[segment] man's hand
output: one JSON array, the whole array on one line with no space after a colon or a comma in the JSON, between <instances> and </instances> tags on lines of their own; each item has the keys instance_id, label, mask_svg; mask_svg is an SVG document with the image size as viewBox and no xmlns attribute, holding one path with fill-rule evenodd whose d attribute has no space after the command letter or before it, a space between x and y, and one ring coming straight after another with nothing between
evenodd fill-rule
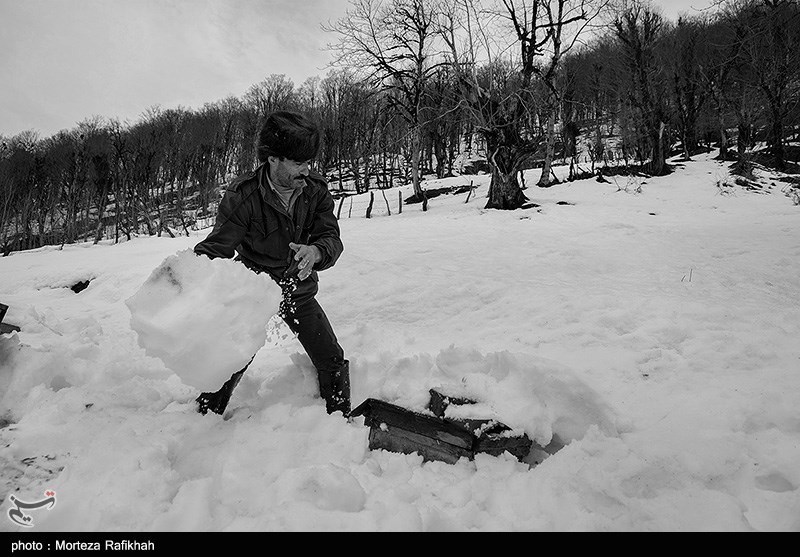
<instances>
[{"instance_id":1,"label":"man's hand","mask_svg":"<svg viewBox=\"0 0 800 557\"><path fill-rule=\"evenodd\" d=\"M323 259L319 247L312 245L306 245L293 243L289 243L289 247L296 252L294 258L295 260L299 262L298 269L298 276L299 280L305 280L311 273L314 265Z\"/></svg>"}]
</instances>

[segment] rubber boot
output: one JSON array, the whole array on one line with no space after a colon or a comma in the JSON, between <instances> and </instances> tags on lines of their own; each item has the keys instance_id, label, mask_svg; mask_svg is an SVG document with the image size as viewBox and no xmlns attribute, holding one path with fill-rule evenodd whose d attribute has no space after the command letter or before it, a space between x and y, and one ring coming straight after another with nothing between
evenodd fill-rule
<instances>
[{"instance_id":1,"label":"rubber boot","mask_svg":"<svg viewBox=\"0 0 800 557\"><path fill-rule=\"evenodd\" d=\"M230 379L225 382L219 391L212 393L201 393L196 400L198 404L198 412L205 415L209 410L217 414L223 414L228 404L234 389L240 381L247 367L233 374Z\"/></svg>"},{"instance_id":2,"label":"rubber boot","mask_svg":"<svg viewBox=\"0 0 800 557\"><path fill-rule=\"evenodd\" d=\"M351 409L349 366L349 360L344 360L340 365L332 370L318 370L318 374L321 397L326 401L326 409L328 414L332 414L340 410L345 418L349 416Z\"/></svg>"}]
</instances>

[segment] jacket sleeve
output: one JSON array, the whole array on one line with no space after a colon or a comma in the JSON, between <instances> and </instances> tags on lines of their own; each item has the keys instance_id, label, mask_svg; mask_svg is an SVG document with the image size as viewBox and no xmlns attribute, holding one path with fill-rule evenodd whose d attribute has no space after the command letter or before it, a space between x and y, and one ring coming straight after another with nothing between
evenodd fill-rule
<instances>
[{"instance_id":1,"label":"jacket sleeve","mask_svg":"<svg viewBox=\"0 0 800 557\"><path fill-rule=\"evenodd\" d=\"M197 244L194 249L195 253L199 255L205 255L212 259L217 258L234 258L236 246L239 246L247 231L248 223L248 218L242 192L238 189L228 189L220 203L214 227L206 239Z\"/></svg>"},{"instance_id":2,"label":"jacket sleeve","mask_svg":"<svg viewBox=\"0 0 800 557\"><path fill-rule=\"evenodd\" d=\"M334 200L325 186L323 196L319 202L314 213L309 243L318 247L322 255L322 260L314 266L314 270L321 271L330 268L336 263L344 248L341 240L338 222L334 214Z\"/></svg>"}]
</instances>

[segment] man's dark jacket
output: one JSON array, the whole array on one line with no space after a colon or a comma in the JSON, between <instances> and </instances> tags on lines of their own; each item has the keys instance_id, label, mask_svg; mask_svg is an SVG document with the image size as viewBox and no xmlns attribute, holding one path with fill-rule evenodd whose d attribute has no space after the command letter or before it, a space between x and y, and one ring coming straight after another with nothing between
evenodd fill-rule
<instances>
[{"instance_id":1,"label":"man's dark jacket","mask_svg":"<svg viewBox=\"0 0 800 557\"><path fill-rule=\"evenodd\" d=\"M290 242L317 246L323 256L307 279L300 281L292 295L293 300L301 302L313 297L318 291L318 272L334 265L343 251L338 222L333 212L334 203L324 178L313 172L305 179L306 184L294 203L291 216L287 213L277 195L268 184L266 175L268 164L263 164L250 173L238 178L228 185L219 207L215 225L208 237L195 246L194 252L212 257L232 258L238 252L238 259L251 269L260 272L268 272L274 280L280 281L292 263L295 252L288 247Z\"/></svg>"}]
</instances>

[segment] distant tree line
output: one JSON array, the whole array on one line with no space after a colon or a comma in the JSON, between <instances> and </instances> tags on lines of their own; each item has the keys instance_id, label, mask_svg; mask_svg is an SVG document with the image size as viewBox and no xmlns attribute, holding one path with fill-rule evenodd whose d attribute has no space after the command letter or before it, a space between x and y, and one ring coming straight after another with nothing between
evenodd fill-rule
<instances>
[{"instance_id":1,"label":"distant tree line","mask_svg":"<svg viewBox=\"0 0 800 557\"><path fill-rule=\"evenodd\" d=\"M0 139L0 243L3 253L49 245L187 232L199 220L213 217L222 183L256 166L254 138L264 115L279 109L297 109L313 115L323 130L323 148L315 164L337 190L347 185L358 193L410 182L427 209L422 177L430 173L443 178L463 171L458 162L466 154L481 157L492 178L486 208L514 209L527 202L522 170L541 168L536 186L549 187L558 181L551 169L556 160L569 163L569 179L608 171L608 161L657 176L669 172L667 160L675 147L686 159L713 145L720 157L747 171L757 144L765 144L770 165L786 171L797 158L790 143L797 138L800 91L800 14L796 0L736 0L719 3L715 9L671 22L644 1L576 0L352 0L346 15L328 28L337 64L324 78L314 77L297 86L283 75L270 75L239 98L231 97L196 109L152 107L131 124L95 116L45 139L32 130Z\"/></svg>"}]
</instances>

